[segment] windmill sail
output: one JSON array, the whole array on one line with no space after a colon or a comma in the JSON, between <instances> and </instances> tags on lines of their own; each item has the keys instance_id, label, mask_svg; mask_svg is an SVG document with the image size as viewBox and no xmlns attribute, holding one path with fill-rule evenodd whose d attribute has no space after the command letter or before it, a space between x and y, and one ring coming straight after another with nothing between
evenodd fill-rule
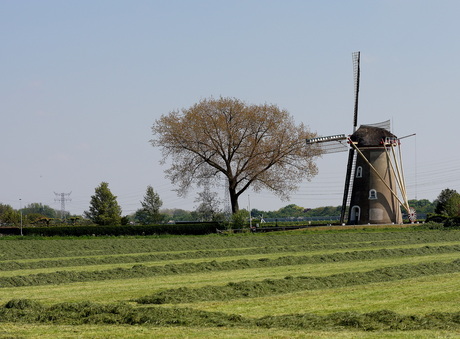
<instances>
[{"instance_id":1,"label":"windmill sail","mask_svg":"<svg viewBox=\"0 0 460 339\"><path fill-rule=\"evenodd\" d=\"M354 52L352 55L353 64L354 76L354 109L353 128L353 132L355 132L357 127L358 107L359 92L360 80L360 52L358 51L359 52Z\"/></svg>"},{"instance_id":2,"label":"windmill sail","mask_svg":"<svg viewBox=\"0 0 460 339\"><path fill-rule=\"evenodd\" d=\"M322 154L336 153L346 151L349 149L347 138L344 133L343 134L335 135L323 137L318 137L306 140L307 145L310 145L310 147L314 147L319 149Z\"/></svg>"},{"instance_id":3,"label":"windmill sail","mask_svg":"<svg viewBox=\"0 0 460 339\"><path fill-rule=\"evenodd\" d=\"M405 208L411 221L415 221L416 215L415 210L409 206L405 184L399 140L391 131L390 120L372 124L361 125L358 129L358 106L360 79L360 52L355 52L353 56L354 80L354 99L353 134L346 137L345 134L314 138L306 140L308 147L319 150L323 153L334 153L349 150L340 221L343 225L345 221L349 224L363 224L402 223L401 205ZM399 157L395 153L399 153Z\"/></svg>"},{"instance_id":4,"label":"windmill sail","mask_svg":"<svg viewBox=\"0 0 460 339\"><path fill-rule=\"evenodd\" d=\"M341 212L340 223L344 223L350 196L349 192L352 185L352 180L354 172L355 165L356 159L356 155L353 146L349 151L344 189ZM354 77L354 104L353 127L353 133L355 132L357 127L358 107L359 92L360 78L360 53L359 51L352 54Z\"/></svg>"}]
</instances>

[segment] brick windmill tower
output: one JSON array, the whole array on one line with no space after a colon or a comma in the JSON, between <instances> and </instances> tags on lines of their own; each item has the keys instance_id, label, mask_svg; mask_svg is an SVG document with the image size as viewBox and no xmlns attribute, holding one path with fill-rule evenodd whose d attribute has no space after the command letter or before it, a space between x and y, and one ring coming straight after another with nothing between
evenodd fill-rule
<instances>
[{"instance_id":1,"label":"brick windmill tower","mask_svg":"<svg viewBox=\"0 0 460 339\"><path fill-rule=\"evenodd\" d=\"M340 223L357 224L384 224L393 223L398 224L402 223L401 206L405 209L411 221L416 219L415 210L409 206L405 185L400 144L400 140L404 138L399 138L390 132L390 120L375 124L357 126L359 88L360 74L360 52L354 52L353 57L355 102L353 120L353 133L348 136L344 134L308 139L307 143L308 147L319 147L325 154L345 151L349 151Z\"/></svg>"}]
</instances>

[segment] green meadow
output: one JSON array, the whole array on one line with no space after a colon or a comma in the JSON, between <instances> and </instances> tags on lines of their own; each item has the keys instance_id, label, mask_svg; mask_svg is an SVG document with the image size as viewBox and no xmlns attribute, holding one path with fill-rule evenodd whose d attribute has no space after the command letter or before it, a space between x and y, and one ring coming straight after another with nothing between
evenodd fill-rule
<instances>
[{"instance_id":1,"label":"green meadow","mask_svg":"<svg viewBox=\"0 0 460 339\"><path fill-rule=\"evenodd\" d=\"M460 230L424 230L415 228L318 230L197 236L97 237L64 238L0 237L0 338L112 338L119 337L142 338L369 338L460 338Z\"/></svg>"}]
</instances>

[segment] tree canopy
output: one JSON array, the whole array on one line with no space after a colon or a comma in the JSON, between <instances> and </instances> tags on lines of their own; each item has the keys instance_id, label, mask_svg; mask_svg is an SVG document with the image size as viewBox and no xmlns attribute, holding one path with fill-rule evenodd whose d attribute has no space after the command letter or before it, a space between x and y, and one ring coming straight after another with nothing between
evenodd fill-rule
<instances>
[{"instance_id":1,"label":"tree canopy","mask_svg":"<svg viewBox=\"0 0 460 339\"><path fill-rule=\"evenodd\" d=\"M163 218L160 212L160 209L163 203L159 196L159 194L154 191L152 186L149 185L146 190L146 194L143 201L141 203L142 208L136 211L135 215L135 219L141 223L145 225L152 224L160 222Z\"/></svg>"},{"instance_id":2,"label":"tree canopy","mask_svg":"<svg viewBox=\"0 0 460 339\"><path fill-rule=\"evenodd\" d=\"M0 224L14 224L18 223L20 219L20 215L19 211L14 210L10 205L6 204L0 203Z\"/></svg>"},{"instance_id":3,"label":"tree canopy","mask_svg":"<svg viewBox=\"0 0 460 339\"><path fill-rule=\"evenodd\" d=\"M99 225L121 225L121 208L118 204L116 199L117 197L113 195L108 186L108 183L102 182L95 190L95 194L91 197L89 211L85 211L85 216L93 222Z\"/></svg>"},{"instance_id":4,"label":"tree canopy","mask_svg":"<svg viewBox=\"0 0 460 339\"><path fill-rule=\"evenodd\" d=\"M235 98L204 99L190 107L179 111L173 111L157 120L152 127L154 137L151 141L153 146L161 148L163 156L162 164L171 157L171 165L165 172L172 183L178 186L177 193L184 196L193 184L200 186L207 184L222 184L222 178L226 180L233 214L239 210L238 197L250 187L256 192L265 188L286 200L292 192L296 190L303 179L310 179L318 172L313 160L321 151L306 146L305 139L316 136L302 124L296 125L293 118L287 111L270 104L257 105L247 104Z\"/></svg>"},{"instance_id":5,"label":"tree canopy","mask_svg":"<svg viewBox=\"0 0 460 339\"><path fill-rule=\"evenodd\" d=\"M450 199L454 196L458 195L458 194L457 190L447 188L443 190L440 193L437 198L436 203L435 213L440 214L449 214L446 208L449 200Z\"/></svg>"},{"instance_id":6,"label":"tree canopy","mask_svg":"<svg viewBox=\"0 0 460 339\"><path fill-rule=\"evenodd\" d=\"M25 215L35 214L50 218L56 218L58 214L57 214L56 210L47 205L43 205L42 203L31 203L22 208L22 213Z\"/></svg>"},{"instance_id":7,"label":"tree canopy","mask_svg":"<svg viewBox=\"0 0 460 339\"><path fill-rule=\"evenodd\" d=\"M450 217L456 217L460 216L460 194L456 192L446 201L445 206L445 210L446 214Z\"/></svg>"}]
</instances>

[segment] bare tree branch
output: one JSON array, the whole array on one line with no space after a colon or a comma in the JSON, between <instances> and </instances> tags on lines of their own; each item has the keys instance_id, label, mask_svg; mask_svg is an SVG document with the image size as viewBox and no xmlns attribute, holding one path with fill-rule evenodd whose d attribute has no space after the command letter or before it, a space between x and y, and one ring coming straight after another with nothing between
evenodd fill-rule
<instances>
[{"instance_id":1,"label":"bare tree branch","mask_svg":"<svg viewBox=\"0 0 460 339\"><path fill-rule=\"evenodd\" d=\"M235 98L205 99L182 111L173 111L157 120L152 128L154 136L151 142L154 147L161 147L164 164L169 157L173 163L166 171L167 177L178 186L177 191L183 196L193 184L201 185L208 184L216 180L218 173L227 178L232 211L238 211L238 197L250 187L256 191L268 189L282 198L288 198L291 192L295 191L302 180L311 178L318 172L313 160L320 155L320 150L306 147L305 139L315 137L303 124L297 126L287 111L279 109L276 105L249 105Z\"/></svg>"}]
</instances>

